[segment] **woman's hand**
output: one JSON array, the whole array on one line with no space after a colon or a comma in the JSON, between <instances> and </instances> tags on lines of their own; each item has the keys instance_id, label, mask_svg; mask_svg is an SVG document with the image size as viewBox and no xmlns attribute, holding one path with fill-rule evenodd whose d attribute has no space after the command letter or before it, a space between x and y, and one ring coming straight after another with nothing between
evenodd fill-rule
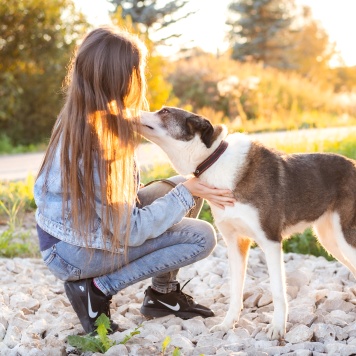
<instances>
[{"instance_id":1,"label":"woman's hand","mask_svg":"<svg viewBox=\"0 0 356 356\"><path fill-rule=\"evenodd\" d=\"M225 189L220 189L212 187L204 183L198 178L194 177L189 179L182 184L191 192L192 195L197 196L206 200L213 205L219 208L223 209L227 206L233 206L236 201L231 190Z\"/></svg>"}]
</instances>

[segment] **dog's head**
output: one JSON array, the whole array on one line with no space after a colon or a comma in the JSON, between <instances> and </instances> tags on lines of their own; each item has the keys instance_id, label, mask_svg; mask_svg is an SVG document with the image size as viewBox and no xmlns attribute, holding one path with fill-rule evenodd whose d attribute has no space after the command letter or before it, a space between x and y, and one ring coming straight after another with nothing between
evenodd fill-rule
<instances>
[{"instance_id":1,"label":"dog's head","mask_svg":"<svg viewBox=\"0 0 356 356\"><path fill-rule=\"evenodd\" d=\"M195 167L211 153L226 135L228 129L223 125L213 125L205 118L193 113L178 108L170 107L164 107L160 110L155 112L141 112L141 134L149 140L157 144L166 152L177 171L181 174L187 174L193 172ZM182 169L185 164L186 168Z\"/></svg>"}]
</instances>

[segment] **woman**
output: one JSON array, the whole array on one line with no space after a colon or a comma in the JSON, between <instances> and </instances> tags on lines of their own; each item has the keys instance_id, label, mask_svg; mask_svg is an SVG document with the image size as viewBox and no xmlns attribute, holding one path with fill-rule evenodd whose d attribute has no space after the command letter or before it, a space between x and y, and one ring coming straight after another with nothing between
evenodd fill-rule
<instances>
[{"instance_id":1,"label":"woman","mask_svg":"<svg viewBox=\"0 0 356 356\"><path fill-rule=\"evenodd\" d=\"M64 105L55 124L46 154L35 184L36 216L41 253L45 263L53 274L65 282L65 291L87 334L95 330L95 321L102 312L110 317L110 301L113 295L124 288L152 276L152 286L147 289L141 311L145 316L156 317L172 313L183 318L188 318L199 315L206 317L214 315L210 309L195 303L193 299L182 292L176 277L179 268L208 256L215 246L216 238L212 226L206 222L184 217L190 212L197 216L202 201L193 197L205 198L223 208L234 203L230 191L216 189L204 185L196 178L185 180L180 177L173 178L174 188L162 183L153 185L139 191L139 176L134 153L140 139L138 132L139 111L145 107L145 48L137 38L124 32L118 32L110 28L104 27L93 30L85 37L74 58L67 77L67 93ZM118 325L111 321L112 332L118 329Z\"/></svg>"}]
</instances>

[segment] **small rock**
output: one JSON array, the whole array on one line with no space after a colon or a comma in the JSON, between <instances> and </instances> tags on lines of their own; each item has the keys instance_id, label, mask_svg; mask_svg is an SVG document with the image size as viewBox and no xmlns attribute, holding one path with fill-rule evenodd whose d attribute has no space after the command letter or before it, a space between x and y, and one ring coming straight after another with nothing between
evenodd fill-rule
<instances>
[{"instance_id":1,"label":"small rock","mask_svg":"<svg viewBox=\"0 0 356 356\"><path fill-rule=\"evenodd\" d=\"M258 307L262 307L271 304L273 302L272 295L270 292L264 292L261 297L258 301Z\"/></svg>"},{"instance_id":2,"label":"small rock","mask_svg":"<svg viewBox=\"0 0 356 356\"><path fill-rule=\"evenodd\" d=\"M185 351L190 350L192 350L194 347L193 343L187 338L180 335L172 335L171 340L171 344L172 346L181 348L185 350Z\"/></svg>"},{"instance_id":3,"label":"small rock","mask_svg":"<svg viewBox=\"0 0 356 356\"><path fill-rule=\"evenodd\" d=\"M304 325L297 325L297 326L291 329L285 336L285 340L293 344L299 343L307 341L310 341L313 336L313 332L311 329Z\"/></svg>"},{"instance_id":4,"label":"small rock","mask_svg":"<svg viewBox=\"0 0 356 356\"><path fill-rule=\"evenodd\" d=\"M128 355L128 351L125 345L121 344L117 345L115 345L110 348L105 354L105 355L110 356L115 356L120 355L124 356Z\"/></svg>"},{"instance_id":5,"label":"small rock","mask_svg":"<svg viewBox=\"0 0 356 356\"><path fill-rule=\"evenodd\" d=\"M248 299L244 300L244 306L245 308L249 308L256 307L258 303L262 296L262 294L261 292L257 292L255 293L247 298Z\"/></svg>"},{"instance_id":6,"label":"small rock","mask_svg":"<svg viewBox=\"0 0 356 356\"><path fill-rule=\"evenodd\" d=\"M331 300L327 299L320 307L324 310L328 312L330 312L336 310L341 310L347 313L353 310L354 310L355 306L352 303L341 300L335 299Z\"/></svg>"},{"instance_id":7,"label":"small rock","mask_svg":"<svg viewBox=\"0 0 356 356\"><path fill-rule=\"evenodd\" d=\"M192 335L196 336L204 333L208 333L209 330L208 329L205 325L203 321L197 318L193 318L193 319L184 320L182 324L182 328L189 331Z\"/></svg>"},{"instance_id":8,"label":"small rock","mask_svg":"<svg viewBox=\"0 0 356 356\"><path fill-rule=\"evenodd\" d=\"M335 326L319 323L315 323L311 328L314 333L315 340L321 342L330 342L335 340L336 336L336 331Z\"/></svg>"}]
</instances>

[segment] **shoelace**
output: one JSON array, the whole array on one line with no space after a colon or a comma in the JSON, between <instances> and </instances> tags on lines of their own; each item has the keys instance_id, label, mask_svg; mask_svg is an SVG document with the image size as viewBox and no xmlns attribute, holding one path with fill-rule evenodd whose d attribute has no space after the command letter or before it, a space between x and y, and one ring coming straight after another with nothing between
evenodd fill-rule
<instances>
[{"instance_id":1,"label":"shoelace","mask_svg":"<svg viewBox=\"0 0 356 356\"><path fill-rule=\"evenodd\" d=\"M188 281L184 283L184 284L180 289L180 284L177 285L177 293L186 300L189 305L194 304L194 302L193 297L183 292L182 291L185 286L192 280L190 278Z\"/></svg>"}]
</instances>

